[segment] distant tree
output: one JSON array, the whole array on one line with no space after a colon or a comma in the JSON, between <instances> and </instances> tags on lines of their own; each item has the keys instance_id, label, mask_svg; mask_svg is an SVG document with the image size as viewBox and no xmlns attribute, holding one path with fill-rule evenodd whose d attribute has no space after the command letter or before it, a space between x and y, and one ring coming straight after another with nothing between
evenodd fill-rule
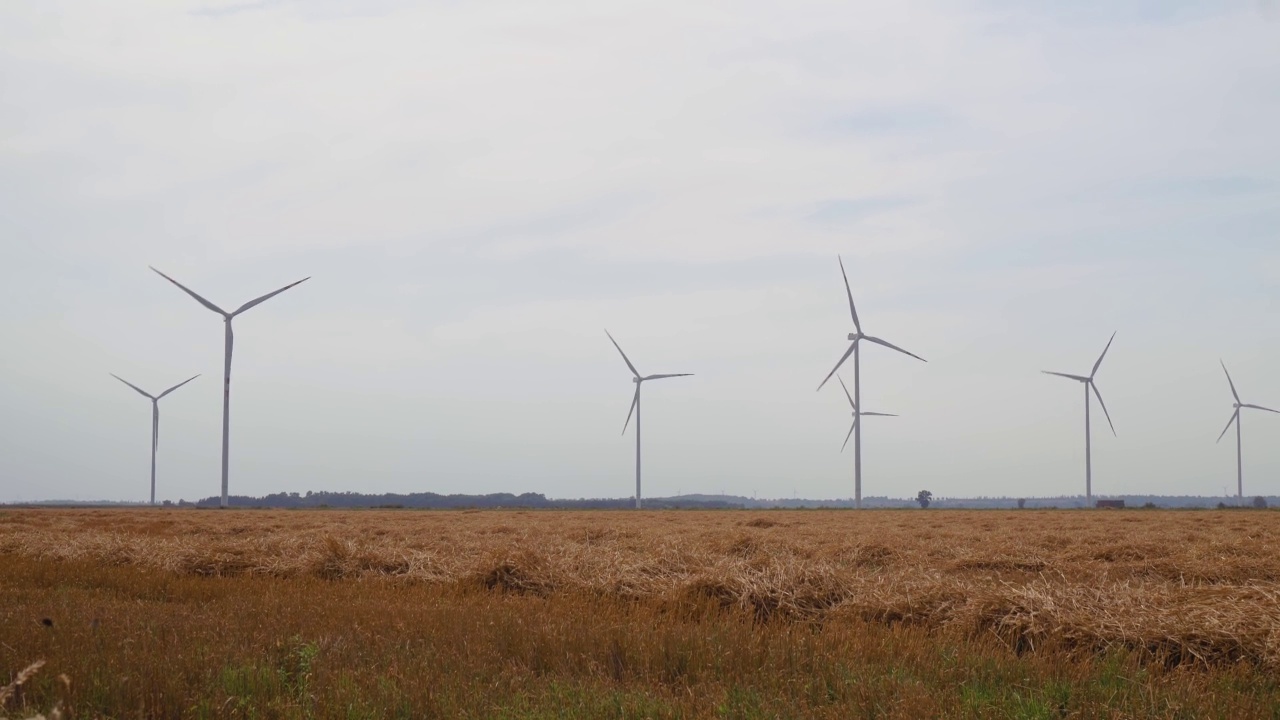
<instances>
[{"instance_id":1,"label":"distant tree","mask_svg":"<svg viewBox=\"0 0 1280 720\"><path fill-rule=\"evenodd\" d=\"M1253 507L1259 509L1264 509L1268 507L1265 497L1261 496L1256 496L1252 502Z\"/></svg>"},{"instance_id":2,"label":"distant tree","mask_svg":"<svg viewBox=\"0 0 1280 720\"><path fill-rule=\"evenodd\" d=\"M1021 498L1017 500L1017 507L1020 509L1024 509L1026 504L1026 498Z\"/></svg>"},{"instance_id":3,"label":"distant tree","mask_svg":"<svg viewBox=\"0 0 1280 720\"><path fill-rule=\"evenodd\" d=\"M926 508L930 505L932 498L932 493L927 490L921 490L918 494L916 500L920 505L922 509Z\"/></svg>"}]
</instances>

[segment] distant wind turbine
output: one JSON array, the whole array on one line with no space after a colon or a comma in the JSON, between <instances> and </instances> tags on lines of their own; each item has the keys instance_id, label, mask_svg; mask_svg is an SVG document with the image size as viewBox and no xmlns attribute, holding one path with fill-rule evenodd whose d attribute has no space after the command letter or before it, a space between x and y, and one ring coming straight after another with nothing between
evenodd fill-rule
<instances>
[{"instance_id":1,"label":"distant wind turbine","mask_svg":"<svg viewBox=\"0 0 1280 720\"><path fill-rule=\"evenodd\" d=\"M1047 371L1042 371L1043 373L1071 379L1080 382L1084 385L1085 401L1085 438L1086 460L1086 501L1091 503L1091 444L1090 411L1091 404L1090 389L1096 397L1102 408L1114 435L1115 429L1101 395L1095 383L1094 378L1114 339L1116 333L1115 331L1087 377L1083 376Z\"/></svg>"},{"instance_id":2,"label":"distant wind turbine","mask_svg":"<svg viewBox=\"0 0 1280 720\"><path fill-rule=\"evenodd\" d=\"M641 386L645 381L677 377L693 376L687 373L675 374L658 374L646 376L642 376L606 329L606 334L619 352L633 375L633 382L636 386L634 397L622 432L625 433L633 413L637 421L636 438L636 509L640 509L642 505L641 492L641 432L640 409Z\"/></svg>"},{"instance_id":3,"label":"distant wind turbine","mask_svg":"<svg viewBox=\"0 0 1280 720\"><path fill-rule=\"evenodd\" d=\"M1238 487L1237 498L1243 498L1242 467L1242 447L1241 410L1245 408L1255 409L1275 413L1280 413L1279 411L1254 404L1243 404L1224 363L1220 360L1227 377L1234 400L1234 412L1217 442L1220 442L1234 422L1237 432L1237 481Z\"/></svg>"},{"instance_id":4,"label":"distant wind turbine","mask_svg":"<svg viewBox=\"0 0 1280 720\"><path fill-rule=\"evenodd\" d=\"M817 389L820 390L852 354L854 363L854 388L852 402L855 408L860 407L861 402L860 389L860 353L859 348L862 341L880 345L925 362L923 358L877 337L870 336L863 333L845 270L843 266L842 258L838 257L855 331L847 335L851 345ZM861 437L861 423L855 422L853 428L855 452L855 503L857 508L862 508Z\"/></svg>"},{"instance_id":5,"label":"distant wind turbine","mask_svg":"<svg viewBox=\"0 0 1280 720\"><path fill-rule=\"evenodd\" d=\"M155 505L156 471L156 460L158 444L159 413L157 401L200 376L194 376L154 396L116 375L110 374L115 378L151 400L153 408L152 417L153 421L152 426L151 469L150 479L151 483L150 498L150 504Z\"/></svg>"},{"instance_id":6,"label":"distant wind turbine","mask_svg":"<svg viewBox=\"0 0 1280 720\"><path fill-rule=\"evenodd\" d=\"M897 417L898 415L875 412L863 412L859 411L856 404L847 387L843 382L842 378L837 377L852 408L853 422L842 446L841 451L843 452L855 430L859 424L859 418L863 416Z\"/></svg>"},{"instance_id":7,"label":"distant wind turbine","mask_svg":"<svg viewBox=\"0 0 1280 720\"><path fill-rule=\"evenodd\" d=\"M221 500L220 507L228 508L229 435L229 415L233 342L232 320L236 316L297 285L311 278L307 277L245 303L233 312L228 312L210 302L152 266L152 270L185 292L205 307L223 317L225 326L224 387L222 430Z\"/></svg>"}]
</instances>

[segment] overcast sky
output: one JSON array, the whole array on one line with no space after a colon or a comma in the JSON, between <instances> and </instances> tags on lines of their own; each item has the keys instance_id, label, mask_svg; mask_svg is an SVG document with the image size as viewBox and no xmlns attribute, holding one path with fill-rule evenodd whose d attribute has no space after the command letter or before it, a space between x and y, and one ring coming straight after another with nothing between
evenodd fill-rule
<instances>
[{"instance_id":1,"label":"overcast sky","mask_svg":"<svg viewBox=\"0 0 1280 720\"><path fill-rule=\"evenodd\" d=\"M851 328L836 256L843 255L865 330L926 357L927 365L875 346L863 351L864 409L901 415L865 422L864 495L1057 495L1083 492L1083 400L1079 385L1038 372L1087 373L1113 331L1119 332L1097 379L1119 435L1113 437L1094 406L1095 493L1219 494L1235 485L1234 441L1214 442L1233 411L1221 357L1246 401L1280 407L1280 14L1276 3L1114 0L1079 2L402 2L396 1L44 2L0 6L0 501L58 498L144 500L148 492L150 403L108 376L113 372L155 393L198 372L203 376L162 401L158 497L195 499L219 493L222 320L147 269L151 264L229 309L306 275L313 279L237 318L233 376L231 491L540 492L557 497L631 496L635 440L620 434L632 391L629 372L603 332L607 326L643 373L697 373L644 387L645 495L710 492L826 498L851 497L853 451L840 452L851 414L837 384L814 390L842 353ZM1245 494L1280 494L1280 415L1245 416Z\"/></svg>"}]
</instances>

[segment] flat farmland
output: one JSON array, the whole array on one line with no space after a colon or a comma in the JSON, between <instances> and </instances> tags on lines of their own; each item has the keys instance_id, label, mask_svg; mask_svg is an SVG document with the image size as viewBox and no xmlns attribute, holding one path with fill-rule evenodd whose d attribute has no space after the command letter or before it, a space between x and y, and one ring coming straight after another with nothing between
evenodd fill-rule
<instances>
[{"instance_id":1,"label":"flat farmland","mask_svg":"<svg viewBox=\"0 0 1280 720\"><path fill-rule=\"evenodd\" d=\"M127 510L2 509L0 513L0 688L40 661L20 686L0 691L0 717L59 712L65 717L744 717L1210 717L1237 718L1280 716L1280 513L1264 511L737 511L691 512Z\"/></svg>"}]
</instances>

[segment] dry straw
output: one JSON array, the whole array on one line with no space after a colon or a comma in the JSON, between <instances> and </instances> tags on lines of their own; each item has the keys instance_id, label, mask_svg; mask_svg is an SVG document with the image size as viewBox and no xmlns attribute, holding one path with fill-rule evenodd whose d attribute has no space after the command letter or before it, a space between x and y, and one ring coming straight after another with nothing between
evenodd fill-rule
<instances>
[{"instance_id":1,"label":"dry straw","mask_svg":"<svg viewBox=\"0 0 1280 720\"><path fill-rule=\"evenodd\" d=\"M0 551L34 558L132 565L197 576L318 577L337 582L358 579L465 586L542 597L577 594L657 601L678 607L709 606L743 609L759 622L866 622L907 625L999 638L1020 653L1048 648L1090 654L1120 645L1166 665L1225 665L1244 663L1280 670L1280 560L1273 552L1280 538L1280 514L1261 512L934 512L496 512L236 512L32 511L10 513L0 520Z\"/></svg>"},{"instance_id":2,"label":"dry straw","mask_svg":"<svg viewBox=\"0 0 1280 720\"><path fill-rule=\"evenodd\" d=\"M20 672L12 682L5 686L0 688L0 708L3 708L18 692L20 687L34 676L45 664L45 660L39 660L29 666Z\"/></svg>"}]
</instances>

